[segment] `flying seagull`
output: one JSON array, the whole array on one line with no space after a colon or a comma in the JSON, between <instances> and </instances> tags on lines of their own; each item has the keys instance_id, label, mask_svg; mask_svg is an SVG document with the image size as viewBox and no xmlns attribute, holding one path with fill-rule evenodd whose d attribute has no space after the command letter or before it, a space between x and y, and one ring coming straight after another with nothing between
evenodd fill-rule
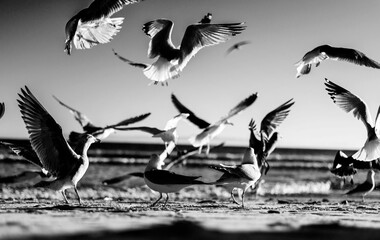
<instances>
[{"instance_id":1,"label":"flying seagull","mask_svg":"<svg viewBox=\"0 0 380 240\"><path fill-rule=\"evenodd\" d=\"M249 146L254 149L258 159L258 164L262 172L266 174L269 169L269 166L266 160L275 148L280 135L276 131L277 127L285 120L289 113L291 107L294 103L293 99L289 100L270 112L262 119L259 132L256 130L256 126L255 122L252 118L249 124L250 135Z\"/></svg>"},{"instance_id":2,"label":"flying seagull","mask_svg":"<svg viewBox=\"0 0 380 240\"><path fill-rule=\"evenodd\" d=\"M5 105L2 101L0 104L0 119L4 116L5 110Z\"/></svg>"},{"instance_id":3,"label":"flying seagull","mask_svg":"<svg viewBox=\"0 0 380 240\"><path fill-rule=\"evenodd\" d=\"M215 137L222 132L227 125L232 125L232 123L228 120L248 107L253 104L257 97L257 93L254 93L242 101L232 109L228 113L226 116L224 116L218 121L213 124L211 124L202 119L198 117L191 111L180 102L173 93L171 97L174 105L180 113L188 113L189 115L188 120L197 126L201 129L204 129L200 133L194 136L189 139L190 143L195 147L199 147L199 152L201 152L203 146L207 145L206 153L208 153L210 148L210 141Z\"/></svg>"},{"instance_id":4,"label":"flying seagull","mask_svg":"<svg viewBox=\"0 0 380 240\"><path fill-rule=\"evenodd\" d=\"M56 180L49 182L42 181L34 186L39 187L46 187L61 192L66 202L68 202L64 191L69 188L74 188L76 194L80 204L81 200L77 190L77 184L86 172L89 165L89 160L87 156L87 151L92 143L99 141L91 135L85 135L78 143L74 151L64 139L61 127L41 104L25 85L25 89L21 89L21 94L19 94L18 104L23 119L29 134L30 142L33 149L37 155L43 166Z\"/></svg>"},{"instance_id":5,"label":"flying seagull","mask_svg":"<svg viewBox=\"0 0 380 240\"><path fill-rule=\"evenodd\" d=\"M243 190L242 197L242 208L244 208L244 199L245 193L250 187L254 186L261 176L260 170L258 164L256 156L253 148L247 148L244 154L241 165L232 166L228 166L220 163L220 166L209 166L212 168L219 171L223 172L223 175L216 181L213 184L225 186L231 193L231 197L235 203L239 204L234 197L233 192L234 188L239 188Z\"/></svg>"},{"instance_id":6,"label":"flying seagull","mask_svg":"<svg viewBox=\"0 0 380 240\"><path fill-rule=\"evenodd\" d=\"M117 18L109 18L115 13L121 10L126 5L140 2L141 0L94 0L89 7L80 11L67 22L65 28L66 37L65 46L65 51L69 56L71 53L73 41L75 48L80 49L88 49L99 44L108 43L120 30L124 19L123 17Z\"/></svg>"},{"instance_id":7,"label":"flying seagull","mask_svg":"<svg viewBox=\"0 0 380 240\"><path fill-rule=\"evenodd\" d=\"M160 197L151 205L151 207L155 206L162 198L162 193L166 193L166 199L164 204L164 208L169 200L169 193L177 192L183 188L193 185L201 185L208 184L196 179L200 178L200 176L188 176L177 174L173 172L162 169L163 162L157 154L153 154L148 164L145 169L144 174L144 179L147 186L151 189L160 193Z\"/></svg>"},{"instance_id":8,"label":"flying seagull","mask_svg":"<svg viewBox=\"0 0 380 240\"><path fill-rule=\"evenodd\" d=\"M85 134L90 134L100 140L104 140L106 138L111 134L115 132L116 127L127 126L134 123L141 121L148 117L151 113L147 113L137 116L126 119L118 123L101 127L94 125L86 115L62 102L57 97L53 96L60 104L68 109L73 114L75 119L79 122L84 132L85 133L71 132L69 138L70 142L74 143Z\"/></svg>"},{"instance_id":9,"label":"flying seagull","mask_svg":"<svg viewBox=\"0 0 380 240\"><path fill-rule=\"evenodd\" d=\"M162 83L163 85L167 80L177 78L192 57L200 50L205 47L219 44L225 42L234 36L241 33L247 27L242 23L213 24L209 23L195 23L187 27L181 42L180 46L175 48L171 40L171 35L173 27L173 22L166 19L157 19L144 24L142 29L151 39L149 43L148 53L148 57L152 59L157 58L157 60L152 64L140 64L130 61L134 66L143 67L143 73L148 79L152 80L154 84Z\"/></svg>"},{"instance_id":10,"label":"flying seagull","mask_svg":"<svg viewBox=\"0 0 380 240\"><path fill-rule=\"evenodd\" d=\"M367 176L366 181L360 184L353 189L346 193L348 195L358 194L362 195L362 199L363 203L365 201L364 197L373 191L375 187L375 179L374 181L375 172L371 169L370 169L367 174Z\"/></svg>"},{"instance_id":11,"label":"flying seagull","mask_svg":"<svg viewBox=\"0 0 380 240\"><path fill-rule=\"evenodd\" d=\"M159 138L161 138L165 144L166 149L171 142L175 144L176 144L178 139L177 128L178 122L183 119L185 119L190 115L186 113L180 113L168 121L164 129L160 129L152 127L145 127L147 126L139 127L117 127L114 129L119 130L128 130L126 131L134 130L138 130L152 134L152 137Z\"/></svg>"},{"instance_id":12,"label":"flying seagull","mask_svg":"<svg viewBox=\"0 0 380 240\"><path fill-rule=\"evenodd\" d=\"M237 43L236 43L229 48L227 49L226 54L227 55L229 55L232 51L239 50L244 46L249 44L252 42L248 41L241 41Z\"/></svg>"},{"instance_id":13,"label":"flying seagull","mask_svg":"<svg viewBox=\"0 0 380 240\"><path fill-rule=\"evenodd\" d=\"M198 23L207 24L211 23L212 18L212 14L211 13L207 13Z\"/></svg>"},{"instance_id":14,"label":"flying seagull","mask_svg":"<svg viewBox=\"0 0 380 240\"><path fill-rule=\"evenodd\" d=\"M368 162L376 159L380 157L380 147L379 130L380 122L379 120L380 106L376 115L375 124L373 121L371 115L367 106L365 102L360 98L349 91L332 82L325 78L325 83L326 89L335 104L336 104L347 113L352 112L355 117L361 120L364 124L367 130L367 139L363 147L355 153L352 157L357 160L364 161Z\"/></svg>"},{"instance_id":15,"label":"flying seagull","mask_svg":"<svg viewBox=\"0 0 380 240\"><path fill-rule=\"evenodd\" d=\"M303 75L309 74L311 70L312 64L315 64L317 68L323 60L329 59L334 60L345 61L353 63L358 65L380 69L380 63L377 62L369 58L363 53L359 51L354 49L333 47L328 45L323 45L318 47L317 47L310 51L305 54L302 59L295 64L297 70L296 79Z\"/></svg>"}]
</instances>

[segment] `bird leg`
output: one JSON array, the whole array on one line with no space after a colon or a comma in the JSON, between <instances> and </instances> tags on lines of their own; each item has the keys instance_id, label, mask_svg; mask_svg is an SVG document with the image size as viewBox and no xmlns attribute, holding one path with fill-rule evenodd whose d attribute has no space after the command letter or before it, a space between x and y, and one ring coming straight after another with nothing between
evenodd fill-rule
<instances>
[{"instance_id":1,"label":"bird leg","mask_svg":"<svg viewBox=\"0 0 380 240\"><path fill-rule=\"evenodd\" d=\"M80 197L77 189L75 185L74 189L78 199L79 205L81 205L81 198Z\"/></svg>"},{"instance_id":2,"label":"bird leg","mask_svg":"<svg viewBox=\"0 0 380 240\"><path fill-rule=\"evenodd\" d=\"M69 203L66 196L65 191L66 190L62 190L61 192L63 196L66 203L69 204Z\"/></svg>"},{"instance_id":3,"label":"bird leg","mask_svg":"<svg viewBox=\"0 0 380 240\"><path fill-rule=\"evenodd\" d=\"M169 199L169 196L167 192L166 194L167 196L164 204L163 207L165 207Z\"/></svg>"},{"instance_id":4,"label":"bird leg","mask_svg":"<svg viewBox=\"0 0 380 240\"><path fill-rule=\"evenodd\" d=\"M235 199L233 191L235 189L232 189L231 192L231 197L233 201L233 203L238 204L236 205L240 205L240 203Z\"/></svg>"},{"instance_id":5,"label":"bird leg","mask_svg":"<svg viewBox=\"0 0 380 240\"><path fill-rule=\"evenodd\" d=\"M154 207L161 199L162 197L162 193L160 193L160 197L152 204L151 203L150 207Z\"/></svg>"},{"instance_id":6,"label":"bird leg","mask_svg":"<svg viewBox=\"0 0 380 240\"><path fill-rule=\"evenodd\" d=\"M247 188L243 190L242 197L242 208L244 209L245 208L244 205L244 201L245 193L247 189Z\"/></svg>"},{"instance_id":7,"label":"bird leg","mask_svg":"<svg viewBox=\"0 0 380 240\"><path fill-rule=\"evenodd\" d=\"M199 146L199 148L198 153L201 154L202 153L202 149L203 145Z\"/></svg>"},{"instance_id":8,"label":"bird leg","mask_svg":"<svg viewBox=\"0 0 380 240\"><path fill-rule=\"evenodd\" d=\"M362 202L364 203L365 202L365 198L363 197L366 195L362 195Z\"/></svg>"},{"instance_id":9,"label":"bird leg","mask_svg":"<svg viewBox=\"0 0 380 240\"><path fill-rule=\"evenodd\" d=\"M207 145L206 151L206 155L208 155L210 150L210 142L208 142Z\"/></svg>"}]
</instances>

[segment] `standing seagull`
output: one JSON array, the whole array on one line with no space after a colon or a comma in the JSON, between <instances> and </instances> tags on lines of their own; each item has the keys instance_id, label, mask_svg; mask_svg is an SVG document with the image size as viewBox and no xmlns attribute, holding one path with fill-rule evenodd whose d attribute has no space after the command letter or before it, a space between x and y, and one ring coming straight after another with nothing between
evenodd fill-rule
<instances>
[{"instance_id":1,"label":"standing seagull","mask_svg":"<svg viewBox=\"0 0 380 240\"><path fill-rule=\"evenodd\" d=\"M168 193L177 192L183 188L193 185L199 185L208 184L198 180L195 180L201 177L199 176L187 176L174 173L166 170L162 170L163 161L157 154L153 154L144 172L144 179L147 186L153 190L159 192L161 196L150 206L152 207L156 205L160 201L162 197L162 193L166 193L167 196L164 205L164 208L169 199Z\"/></svg>"},{"instance_id":2,"label":"standing seagull","mask_svg":"<svg viewBox=\"0 0 380 240\"><path fill-rule=\"evenodd\" d=\"M303 75L309 74L311 70L312 64L315 64L317 68L323 60L329 59L334 60L345 61L353 63L358 65L380 69L380 63L377 62L369 58L363 53L355 49L343 48L332 47L328 45L322 45L306 53L301 60L296 63L297 70L296 79Z\"/></svg>"},{"instance_id":3,"label":"standing seagull","mask_svg":"<svg viewBox=\"0 0 380 240\"><path fill-rule=\"evenodd\" d=\"M143 120L148 117L151 113L146 113L141 115L126 119L116 124L108 125L104 127L95 126L90 120L87 116L71 107L59 100L57 97L53 96L60 104L68 109L72 113L83 129L84 133L71 132L69 136L70 143L76 143L79 138L86 134L91 134L96 138L100 140L104 140L106 138L111 134L115 132L116 127L126 126Z\"/></svg>"},{"instance_id":4,"label":"standing seagull","mask_svg":"<svg viewBox=\"0 0 380 240\"><path fill-rule=\"evenodd\" d=\"M219 44L225 42L231 38L231 37L241 33L247 27L240 23L215 24L207 23L195 23L188 26L181 41L181 45L176 48L171 41L171 37L173 26L173 22L166 19L158 19L145 23L143 26L143 30L151 39L149 43L148 53L148 57L152 59L158 57L158 59L151 65L136 63L129 61L131 65L144 68L142 73L155 84L161 82L163 85L167 80L177 78L192 57L200 50L205 47Z\"/></svg>"},{"instance_id":5,"label":"standing seagull","mask_svg":"<svg viewBox=\"0 0 380 240\"><path fill-rule=\"evenodd\" d=\"M251 95L239 103L239 104L229 111L229 113L218 121L213 124L211 124L199 118L191 111L186 107L176 98L174 94L172 94L172 101L175 106L179 112L184 113L189 113L189 117L187 119L191 122L196 125L203 130L203 131L189 139L190 143L195 147L199 147L199 152L201 152L203 146L207 144L207 149L206 153L209 154L210 145L210 141L215 137L222 132L227 125L233 125L229 120L230 118L236 115L248 107L253 104L257 97L257 93Z\"/></svg>"},{"instance_id":6,"label":"standing seagull","mask_svg":"<svg viewBox=\"0 0 380 240\"><path fill-rule=\"evenodd\" d=\"M379 128L380 120L379 122L380 106L376 115L375 124L374 123L368 108L365 102L357 96L345 89L332 82L325 78L325 83L326 89L333 101L335 103L347 113L352 112L355 117L361 120L364 124L367 130L367 139L363 147L355 153L352 157L357 160L362 161L371 161L376 159L380 157L380 149Z\"/></svg>"},{"instance_id":7,"label":"standing seagull","mask_svg":"<svg viewBox=\"0 0 380 240\"><path fill-rule=\"evenodd\" d=\"M346 193L348 195L356 194L360 194L362 195L362 199L363 203L365 200L364 198L365 196L373 191L375 187L375 181L374 179L375 173L372 169L368 171L366 181L360 184L353 189Z\"/></svg>"},{"instance_id":8,"label":"standing seagull","mask_svg":"<svg viewBox=\"0 0 380 240\"><path fill-rule=\"evenodd\" d=\"M61 127L40 103L25 85L25 90L21 89L22 94L19 94L18 104L25 124L28 131L31 145L46 170L57 179L50 182L39 182L35 187L46 187L61 192L66 202L68 202L64 191L69 188L74 188L80 204L81 200L77 190L77 184L86 172L89 165L89 160L87 156L87 151L91 144L99 140L91 135L85 135L78 143L74 151L66 141L63 135Z\"/></svg>"},{"instance_id":9,"label":"standing seagull","mask_svg":"<svg viewBox=\"0 0 380 240\"><path fill-rule=\"evenodd\" d=\"M153 135L152 137L158 138L162 139L164 143L166 148L167 148L170 143L172 143L176 144L178 139L178 135L176 130L177 128L178 123L181 119L185 119L190 115L186 113L182 113L175 116L167 122L166 126L163 130L161 129L150 127L130 127L126 128L118 127L114 128L117 130L138 130L149 133Z\"/></svg>"},{"instance_id":10,"label":"standing seagull","mask_svg":"<svg viewBox=\"0 0 380 240\"><path fill-rule=\"evenodd\" d=\"M234 199L233 191L235 188L239 188L243 190L242 197L242 208L244 208L244 200L245 192L258 181L261 175L256 156L253 148L249 148L245 151L241 165L232 166L228 166L221 164L218 166L210 166L210 167L219 171L223 172L223 175L213 184L223 185L230 191L232 200L238 204L235 198Z\"/></svg>"},{"instance_id":11,"label":"standing seagull","mask_svg":"<svg viewBox=\"0 0 380 240\"><path fill-rule=\"evenodd\" d=\"M79 12L68 21L65 27L66 38L65 45L65 51L70 56L72 47L71 43L73 42L76 49L88 49L101 43L102 44L107 43L120 31L124 18L109 18L115 13L121 10L125 4L127 5L139 2L143 0L94 0L89 7L84 9Z\"/></svg>"}]
</instances>

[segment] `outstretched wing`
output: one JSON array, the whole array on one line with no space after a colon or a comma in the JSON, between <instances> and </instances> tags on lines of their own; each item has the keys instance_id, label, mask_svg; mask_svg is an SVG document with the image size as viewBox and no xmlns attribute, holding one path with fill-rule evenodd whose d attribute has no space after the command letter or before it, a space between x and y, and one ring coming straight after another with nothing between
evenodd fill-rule
<instances>
[{"instance_id":1,"label":"outstretched wing","mask_svg":"<svg viewBox=\"0 0 380 240\"><path fill-rule=\"evenodd\" d=\"M22 94L19 94L18 104L25 124L28 131L31 144L38 157L41 161L43 166L54 176L58 177L63 176L72 169L72 167L76 165L75 159L76 153L70 148L63 135L61 127L40 103L25 85L25 90L21 89Z\"/></svg>"},{"instance_id":2,"label":"outstretched wing","mask_svg":"<svg viewBox=\"0 0 380 240\"><path fill-rule=\"evenodd\" d=\"M134 62L130 60L125 58L117 53L113 48L112 50L115 56L119 58L120 60L125 62L132 66L145 69L146 68L149 66L147 64Z\"/></svg>"},{"instance_id":3,"label":"outstretched wing","mask_svg":"<svg viewBox=\"0 0 380 240\"><path fill-rule=\"evenodd\" d=\"M223 117L220 121L221 122L225 121L241 112L242 111L254 103L257 98L258 94L256 93L252 94L250 96L243 100L237 105L232 109L231 109L227 115Z\"/></svg>"},{"instance_id":4,"label":"outstretched wing","mask_svg":"<svg viewBox=\"0 0 380 240\"><path fill-rule=\"evenodd\" d=\"M377 62L369 58L363 53L359 51L354 49L344 48L338 48L329 46L321 49L321 51L324 51L325 53L329 58L330 59L350 62L358 65L375 68L380 68L380 64Z\"/></svg>"},{"instance_id":5,"label":"outstretched wing","mask_svg":"<svg viewBox=\"0 0 380 240\"><path fill-rule=\"evenodd\" d=\"M103 129L112 128L126 126L127 126L134 123L141 121L147 118L151 113L147 113L137 116L126 119L116 124L107 126Z\"/></svg>"},{"instance_id":6,"label":"outstretched wing","mask_svg":"<svg viewBox=\"0 0 380 240\"><path fill-rule=\"evenodd\" d=\"M29 162L41 168L43 168L43 166L37 155L33 149L30 145L27 145L23 146L11 143L0 141L0 145L2 145L8 148L17 155L22 157Z\"/></svg>"},{"instance_id":7,"label":"outstretched wing","mask_svg":"<svg viewBox=\"0 0 380 240\"><path fill-rule=\"evenodd\" d=\"M261 131L265 131L264 132L268 138L270 138L272 134L276 129L285 119L288 115L290 110L290 108L294 103L293 99L291 99L286 102L267 114L264 118L261 123Z\"/></svg>"},{"instance_id":8,"label":"outstretched wing","mask_svg":"<svg viewBox=\"0 0 380 240\"><path fill-rule=\"evenodd\" d=\"M154 58L160 55L165 55L165 51L168 49L173 48L173 45L171 41L171 34L173 26L173 22L169 20L165 19L159 19L151 21L150 21L144 24L142 29L146 35L147 35L152 39L149 43L148 52L148 57L150 58Z\"/></svg>"},{"instance_id":9,"label":"outstretched wing","mask_svg":"<svg viewBox=\"0 0 380 240\"><path fill-rule=\"evenodd\" d=\"M205 47L214 45L225 42L231 38L231 37L241 33L247 27L242 23L215 24L205 23L207 24L197 23L188 26L184 35L181 43L180 48L182 55L179 61L179 69L182 70L186 65L191 58L200 50Z\"/></svg>"},{"instance_id":10,"label":"outstretched wing","mask_svg":"<svg viewBox=\"0 0 380 240\"><path fill-rule=\"evenodd\" d=\"M137 130L149 133L153 135L154 135L164 132L164 131L157 128L147 127L123 127L125 128L121 127L115 127L116 130L129 131L133 130Z\"/></svg>"},{"instance_id":11,"label":"outstretched wing","mask_svg":"<svg viewBox=\"0 0 380 240\"><path fill-rule=\"evenodd\" d=\"M264 143L258 138L255 121L252 118L249 124L250 135L249 142L249 147L253 148L255 153L259 154L264 152Z\"/></svg>"},{"instance_id":12,"label":"outstretched wing","mask_svg":"<svg viewBox=\"0 0 380 240\"><path fill-rule=\"evenodd\" d=\"M189 115L187 119L191 122L197 126L201 129L207 128L211 124L204 120L199 118L190 110L181 103L173 93L171 96L172 101L174 105L180 113L188 113Z\"/></svg>"},{"instance_id":13,"label":"outstretched wing","mask_svg":"<svg viewBox=\"0 0 380 240\"><path fill-rule=\"evenodd\" d=\"M352 111L354 116L359 119L363 122L366 128L368 133L371 133L372 127L373 122L368 108L365 102L360 99L360 98L349 91L332 82L325 78L325 83L326 89L328 93L333 101L335 103L342 109L348 113Z\"/></svg>"},{"instance_id":14,"label":"outstretched wing","mask_svg":"<svg viewBox=\"0 0 380 240\"><path fill-rule=\"evenodd\" d=\"M0 103L0 120L2 118L5 112L5 104L4 103Z\"/></svg>"}]
</instances>

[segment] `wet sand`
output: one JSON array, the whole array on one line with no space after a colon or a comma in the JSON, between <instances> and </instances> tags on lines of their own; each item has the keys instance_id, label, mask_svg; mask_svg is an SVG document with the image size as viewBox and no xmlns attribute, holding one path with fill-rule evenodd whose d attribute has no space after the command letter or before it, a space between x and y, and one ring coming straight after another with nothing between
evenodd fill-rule
<instances>
[{"instance_id":1,"label":"wet sand","mask_svg":"<svg viewBox=\"0 0 380 240\"><path fill-rule=\"evenodd\" d=\"M363 203L360 198L349 199L348 204L339 196L317 196L259 197L249 194L244 209L230 202L227 193L221 196L206 197L202 194L203 190L196 187L184 190L179 194L172 194L168 205L164 208L160 205L152 208L148 205L157 198L156 193L150 192L143 188L137 188L130 199L92 199L85 197L83 205L78 205L75 199L70 198L70 205L64 204L57 194L48 199L8 199L0 201L0 239L38 239L42 238L69 239L123 239L127 238L140 239L166 239L170 238L193 239L290 239L324 239L328 238L361 239L377 239L380 235L380 224L379 205L377 199L371 198ZM90 196L81 190L81 196ZM198 197L188 197L193 194Z\"/></svg>"}]
</instances>

